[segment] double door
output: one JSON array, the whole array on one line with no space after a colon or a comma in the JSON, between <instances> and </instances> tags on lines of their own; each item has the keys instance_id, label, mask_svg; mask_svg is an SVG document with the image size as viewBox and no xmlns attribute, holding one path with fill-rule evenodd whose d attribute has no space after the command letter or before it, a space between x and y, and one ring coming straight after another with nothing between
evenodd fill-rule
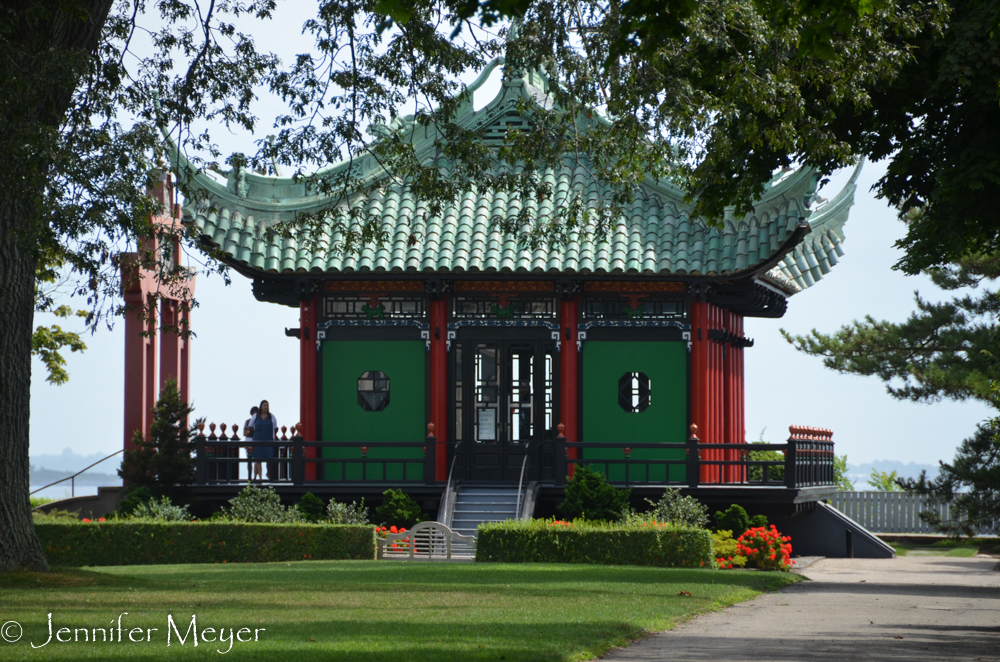
<instances>
[{"instance_id":1,"label":"double door","mask_svg":"<svg viewBox=\"0 0 1000 662\"><path fill-rule=\"evenodd\" d=\"M466 479L475 482L499 482L516 484L522 475L526 481L536 476L540 447L543 441L553 437L555 425L555 352L550 343L540 339L472 339L457 341L453 348L454 399L453 404L455 438L458 442Z\"/></svg>"}]
</instances>

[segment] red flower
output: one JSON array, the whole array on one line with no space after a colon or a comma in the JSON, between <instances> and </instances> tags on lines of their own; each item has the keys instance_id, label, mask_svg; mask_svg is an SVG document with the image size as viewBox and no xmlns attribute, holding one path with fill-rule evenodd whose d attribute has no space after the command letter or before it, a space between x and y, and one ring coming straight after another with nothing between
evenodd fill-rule
<instances>
[{"instance_id":1,"label":"red flower","mask_svg":"<svg viewBox=\"0 0 1000 662\"><path fill-rule=\"evenodd\" d=\"M90 523L92 520L88 518L83 518L82 521L85 522Z\"/></svg>"},{"instance_id":2,"label":"red flower","mask_svg":"<svg viewBox=\"0 0 1000 662\"><path fill-rule=\"evenodd\" d=\"M397 527L394 525L392 525L389 530L392 534L398 533Z\"/></svg>"},{"instance_id":3,"label":"red flower","mask_svg":"<svg viewBox=\"0 0 1000 662\"><path fill-rule=\"evenodd\" d=\"M102 517L100 518L99 519L100 522L104 522L107 520L103 517Z\"/></svg>"}]
</instances>

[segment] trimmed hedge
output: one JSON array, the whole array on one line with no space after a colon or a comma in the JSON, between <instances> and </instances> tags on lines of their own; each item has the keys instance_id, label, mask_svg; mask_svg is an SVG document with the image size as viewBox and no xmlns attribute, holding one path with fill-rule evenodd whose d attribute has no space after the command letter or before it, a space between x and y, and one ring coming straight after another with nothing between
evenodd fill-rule
<instances>
[{"instance_id":1,"label":"trimmed hedge","mask_svg":"<svg viewBox=\"0 0 1000 662\"><path fill-rule=\"evenodd\" d=\"M709 530L679 525L604 525L536 520L531 522L485 523L479 526L476 553L476 562L535 562L674 567L716 567Z\"/></svg>"},{"instance_id":2,"label":"trimmed hedge","mask_svg":"<svg viewBox=\"0 0 1000 662\"><path fill-rule=\"evenodd\" d=\"M376 559L375 527L371 526L347 525L312 525L200 522L135 522L123 521L94 523L74 522L38 522L35 527L49 563L58 566L96 566L195 563L232 563L288 561L308 559Z\"/></svg>"}]
</instances>

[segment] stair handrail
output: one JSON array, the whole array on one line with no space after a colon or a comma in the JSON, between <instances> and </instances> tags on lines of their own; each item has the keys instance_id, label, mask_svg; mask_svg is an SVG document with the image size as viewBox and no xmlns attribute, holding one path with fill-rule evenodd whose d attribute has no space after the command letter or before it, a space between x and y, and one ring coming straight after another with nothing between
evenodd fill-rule
<instances>
[{"instance_id":1,"label":"stair handrail","mask_svg":"<svg viewBox=\"0 0 1000 662\"><path fill-rule=\"evenodd\" d=\"M523 459L519 481L515 515L516 519L521 521L521 507L522 491L523 477L528 457L526 453Z\"/></svg>"},{"instance_id":2,"label":"stair handrail","mask_svg":"<svg viewBox=\"0 0 1000 662\"><path fill-rule=\"evenodd\" d=\"M445 519L448 519L448 512L450 488L453 473L456 460L458 459L457 451L456 453L453 457L444 495L445 502L443 510ZM441 522L449 527L451 522ZM455 444L456 452L458 448L458 443Z\"/></svg>"},{"instance_id":3,"label":"stair handrail","mask_svg":"<svg viewBox=\"0 0 1000 662\"><path fill-rule=\"evenodd\" d=\"M71 480L71 497L75 497L75 477L83 473L91 468L124 451L124 448L101 459L69 477L64 478L43 487L37 489L29 493L30 496L38 492L66 481L67 480Z\"/></svg>"}]
</instances>

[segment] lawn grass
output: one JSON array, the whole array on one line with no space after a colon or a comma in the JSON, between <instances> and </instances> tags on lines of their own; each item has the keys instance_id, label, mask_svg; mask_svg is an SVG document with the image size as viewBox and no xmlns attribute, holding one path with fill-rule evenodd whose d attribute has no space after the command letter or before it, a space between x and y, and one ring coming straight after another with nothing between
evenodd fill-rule
<instances>
[{"instance_id":1,"label":"lawn grass","mask_svg":"<svg viewBox=\"0 0 1000 662\"><path fill-rule=\"evenodd\" d=\"M320 561L270 564L133 566L60 570L47 574L19 573L0 574L0 621L16 620L23 627L24 637L15 644L0 642L0 658L5 660L162 659L217 656L218 643L180 646L171 632L172 644L166 647L168 613L183 635L196 614L198 627L265 628L257 642L235 643L231 652L237 659L365 661L406 660L583 660L649 632L666 629L693 615L727 606L799 580L789 573L548 564L464 564L349 561ZM48 638L47 614L52 613L54 628L105 628L123 612L124 643L53 642L33 650ZM128 631L132 628L159 628L148 643L128 643Z\"/></svg>"},{"instance_id":2,"label":"lawn grass","mask_svg":"<svg viewBox=\"0 0 1000 662\"><path fill-rule=\"evenodd\" d=\"M910 542L894 542L890 543L896 552L897 556L934 556L957 557L974 557L988 541L984 539L966 539L960 540L946 539L936 541L930 544L918 544Z\"/></svg>"}]
</instances>

